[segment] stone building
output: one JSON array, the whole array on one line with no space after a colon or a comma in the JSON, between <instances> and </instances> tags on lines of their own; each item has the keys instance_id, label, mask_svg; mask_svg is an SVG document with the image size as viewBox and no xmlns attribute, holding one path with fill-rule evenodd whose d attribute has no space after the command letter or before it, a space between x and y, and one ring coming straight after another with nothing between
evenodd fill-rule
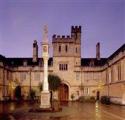
<instances>
[{"instance_id":1,"label":"stone building","mask_svg":"<svg viewBox=\"0 0 125 120\"><path fill-rule=\"evenodd\" d=\"M107 58L100 58L100 43L97 43L96 48L96 58L81 58L81 26L71 26L71 35L67 36L63 36L55 35L52 36L53 56L52 58L49 58L49 74L53 74L58 75L61 79L62 83L59 88L58 92L57 92L55 97L59 96L58 97L61 101L65 101L70 100L72 95L74 96L74 100L79 98L81 96L93 96L98 99L103 95L110 96L112 102L116 102L120 104L125 104L125 48L125 44L124 44L110 56ZM38 87L39 83L43 78L43 59L38 57L38 47L36 39L33 44L33 58L7 58L1 55L0 56L0 100L6 99L10 97L14 100L14 91L17 85L21 85L22 97L23 95L26 100L29 93L29 91L32 89L36 91L36 95L39 96L39 91Z\"/></svg>"}]
</instances>

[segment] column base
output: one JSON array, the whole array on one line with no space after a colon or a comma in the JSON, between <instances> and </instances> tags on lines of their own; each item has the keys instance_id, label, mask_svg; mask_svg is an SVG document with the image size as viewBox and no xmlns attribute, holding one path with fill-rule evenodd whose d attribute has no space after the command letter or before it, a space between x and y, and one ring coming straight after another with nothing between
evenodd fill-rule
<instances>
[{"instance_id":1,"label":"column base","mask_svg":"<svg viewBox=\"0 0 125 120\"><path fill-rule=\"evenodd\" d=\"M42 91L41 94L41 101L40 108L46 109L47 108L51 108L50 97L50 92L48 91Z\"/></svg>"}]
</instances>

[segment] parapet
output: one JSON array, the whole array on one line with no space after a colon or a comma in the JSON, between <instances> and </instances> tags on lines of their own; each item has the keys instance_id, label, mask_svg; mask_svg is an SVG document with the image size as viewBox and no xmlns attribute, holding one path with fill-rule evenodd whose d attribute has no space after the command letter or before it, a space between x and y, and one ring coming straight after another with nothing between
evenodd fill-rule
<instances>
[{"instance_id":1,"label":"parapet","mask_svg":"<svg viewBox=\"0 0 125 120\"><path fill-rule=\"evenodd\" d=\"M66 35L62 35L62 36L54 34L52 38L55 39L70 39L71 37L72 36Z\"/></svg>"},{"instance_id":2,"label":"parapet","mask_svg":"<svg viewBox=\"0 0 125 120\"><path fill-rule=\"evenodd\" d=\"M71 26L71 33L81 33L81 26Z\"/></svg>"},{"instance_id":3,"label":"parapet","mask_svg":"<svg viewBox=\"0 0 125 120\"><path fill-rule=\"evenodd\" d=\"M73 38L72 40L71 36L68 35L64 36L66 35L59 36L61 35L56 35L54 34L52 38L52 42L55 43L56 42L63 43L67 43L71 42L69 43L73 42Z\"/></svg>"},{"instance_id":4,"label":"parapet","mask_svg":"<svg viewBox=\"0 0 125 120\"><path fill-rule=\"evenodd\" d=\"M60 35L62 36L54 34L52 37L52 41L55 42L74 42L74 38L72 36L72 32L73 34L76 33L74 34L81 33L81 26L71 26L71 35Z\"/></svg>"}]
</instances>

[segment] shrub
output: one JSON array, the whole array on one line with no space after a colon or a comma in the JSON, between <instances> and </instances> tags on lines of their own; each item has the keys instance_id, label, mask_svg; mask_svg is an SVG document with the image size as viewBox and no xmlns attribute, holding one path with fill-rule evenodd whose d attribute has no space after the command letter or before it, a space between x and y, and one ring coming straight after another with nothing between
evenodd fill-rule
<instances>
[{"instance_id":1,"label":"shrub","mask_svg":"<svg viewBox=\"0 0 125 120\"><path fill-rule=\"evenodd\" d=\"M96 100L94 96L91 96L89 100L91 101L89 102L95 102Z\"/></svg>"},{"instance_id":2,"label":"shrub","mask_svg":"<svg viewBox=\"0 0 125 120\"><path fill-rule=\"evenodd\" d=\"M53 75L49 74L48 78L49 86L49 90L55 91L58 90L59 87L61 83L61 78L59 76L55 75Z\"/></svg>"},{"instance_id":3,"label":"shrub","mask_svg":"<svg viewBox=\"0 0 125 120\"><path fill-rule=\"evenodd\" d=\"M78 100L80 102L85 102L85 97L84 96L80 96Z\"/></svg>"},{"instance_id":4,"label":"shrub","mask_svg":"<svg viewBox=\"0 0 125 120\"><path fill-rule=\"evenodd\" d=\"M101 103L103 104L107 104L107 105L111 104L110 99L110 97L106 96L102 96L101 99Z\"/></svg>"},{"instance_id":5,"label":"shrub","mask_svg":"<svg viewBox=\"0 0 125 120\"><path fill-rule=\"evenodd\" d=\"M71 94L71 98L73 102L74 96L75 98L74 94Z\"/></svg>"},{"instance_id":6,"label":"shrub","mask_svg":"<svg viewBox=\"0 0 125 120\"><path fill-rule=\"evenodd\" d=\"M78 100L80 102L95 102L96 101L94 96L80 96Z\"/></svg>"},{"instance_id":7,"label":"shrub","mask_svg":"<svg viewBox=\"0 0 125 120\"><path fill-rule=\"evenodd\" d=\"M40 93L43 89L43 84L40 82L38 86Z\"/></svg>"},{"instance_id":8,"label":"shrub","mask_svg":"<svg viewBox=\"0 0 125 120\"><path fill-rule=\"evenodd\" d=\"M85 99L86 102L95 102L96 101L94 96L86 96Z\"/></svg>"},{"instance_id":9,"label":"shrub","mask_svg":"<svg viewBox=\"0 0 125 120\"><path fill-rule=\"evenodd\" d=\"M35 100L36 94L35 90L31 89L30 93L29 94L30 100Z\"/></svg>"}]
</instances>

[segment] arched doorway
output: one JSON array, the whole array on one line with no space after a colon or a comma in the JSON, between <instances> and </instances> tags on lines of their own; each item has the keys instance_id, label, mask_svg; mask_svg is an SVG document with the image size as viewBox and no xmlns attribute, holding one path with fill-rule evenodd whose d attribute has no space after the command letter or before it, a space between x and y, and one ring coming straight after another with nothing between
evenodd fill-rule
<instances>
[{"instance_id":1,"label":"arched doorway","mask_svg":"<svg viewBox=\"0 0 125 120\"><path fill-rule=\"evenodd\" d=\"M14 98L18 100L20 100L22 96L21 95L21 86L19 85L17 86L16 87L14 91Z\"/></svg>"},{"instance_id":2,"label":"arched doorway","mask_svg":"<svg viewBox=\"0 0 125 120\"><path fill-rule=\"evenodd\" d=\"M63 83L62 83L59 88L59 100L62 101L68 101L69 91L69 89L67 85Z\"/></svg>"}]
</instances>

